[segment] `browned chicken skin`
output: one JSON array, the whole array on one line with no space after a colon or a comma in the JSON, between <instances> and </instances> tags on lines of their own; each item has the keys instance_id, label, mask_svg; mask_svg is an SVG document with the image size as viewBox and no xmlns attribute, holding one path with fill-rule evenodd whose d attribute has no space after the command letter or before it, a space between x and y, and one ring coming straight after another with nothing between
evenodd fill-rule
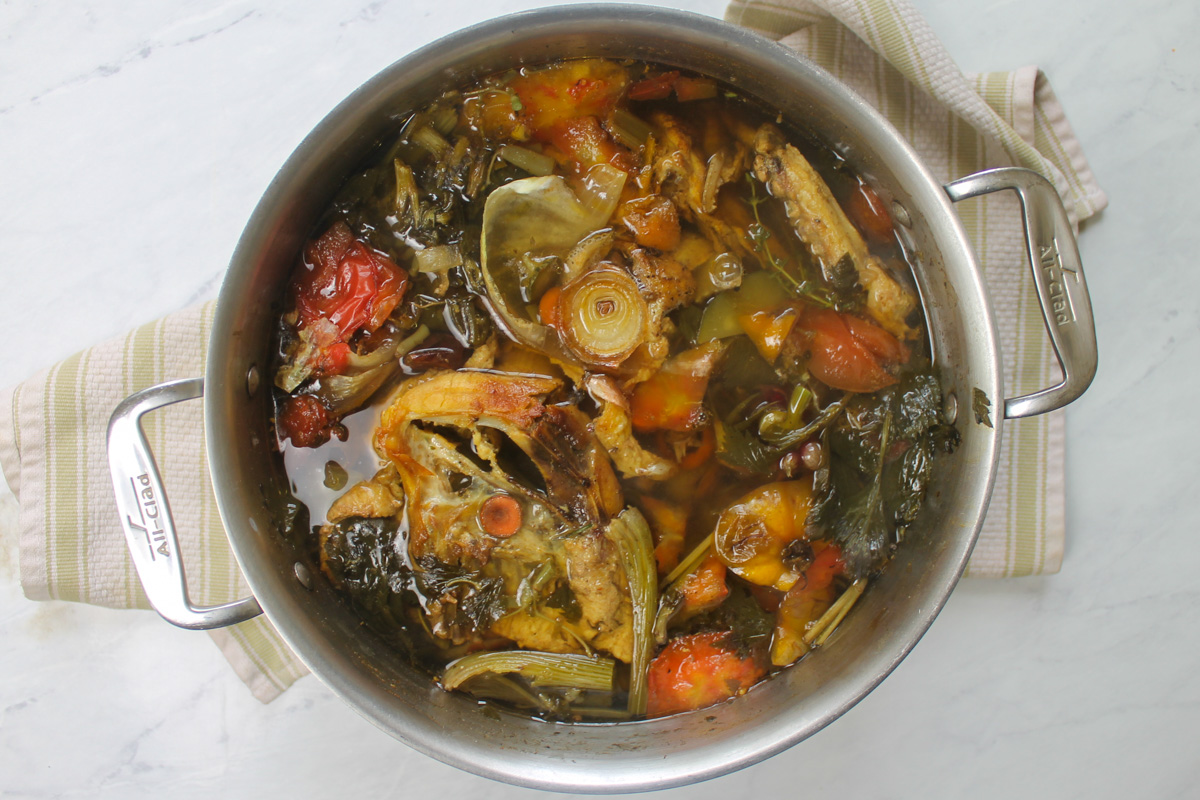
<instances>
[{"instance_id":1,"label":"browned chicken skin","mask_svg":"<svg viewBox=\"0 0 1200 800\"><path fill-rule=\"evenodd\" d=\"M489 633L507 638L528 649L562 652L603 651L626 661L632 654L632 615L628 584L613 542L605 534L606 525L623 507L623 497L608 457L589 429L589 419L575 408L546 403L562 384L553 378L469 370L431 372L405 383L393 397L378 431L377 448L398 470L407 501L408 557L419 568L428 559L502 581L510 610L494 622ZM428 603L427 611L434 634L458 643L481 631L468 631L455 622L457 606L470 596L471 587L464 585ZM479 508L490 497L502 494L516 499L523 511L520 530L506 537L491 536L479 522ZM568 588L574 609L555 607L550 597L555 586ZM529 576L544 569L551 577L530 596Z\"/></svg>"},{"instance_id":2,"label":"browned chicken skin","mask_svg":"<svg viewBox=\"0 0 1200 800\"><path fill-rule=\"evenodd\" d=\"M920 332L907 322L917 305L916 296L899 284L885 269L879 259L871 255L862 237L849 220L824 181L799 150L786 142L777 127L766 123L756 133L754 168L756 176L768 187L772 195L783 201L785 212L801 238L829 278L832 270L845 258L850 260L866 293L866 309L880 325L902 340L913 340Z\"/></svg>"}]
</instances>

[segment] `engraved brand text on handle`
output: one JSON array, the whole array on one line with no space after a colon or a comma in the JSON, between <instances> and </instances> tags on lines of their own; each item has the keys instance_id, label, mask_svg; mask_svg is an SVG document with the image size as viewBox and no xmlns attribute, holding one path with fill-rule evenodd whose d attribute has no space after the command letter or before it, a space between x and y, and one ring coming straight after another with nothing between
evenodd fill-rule
<instances>
[{"instance_id":1,"label":"engraved brand text on handle","mask_svg":"<svg viewBox=\"0 0 1200 800\"><path fill-rule=\"evenodd\" d=\"M1078 282L1078 276L1074 270L1068 270L1063 267L1056 239L1047 245L1040 245L1039 265L1042 271L1048 293L1052 318L1056 326L1062 326L1075 322L1075 316L1070 299L1063 282L1063 273L1067 272Z\"/></svg>"},{"instance_id":2,"label":"engraved brand text on handle","mask_svg":"<svg viewBox=\"0 0 1200 800\"><path fill-rule=\"evenodd\" d=\"M148 474L143 473L130 480L134 494L138 501L139 518L137 522L131 515L127 515L127 520L130 527L140 531L145 538L151 560L156 560L160 555L168 560L171 556L163 526L161 505L155 494Z\"/></svg>"}]
</instances>

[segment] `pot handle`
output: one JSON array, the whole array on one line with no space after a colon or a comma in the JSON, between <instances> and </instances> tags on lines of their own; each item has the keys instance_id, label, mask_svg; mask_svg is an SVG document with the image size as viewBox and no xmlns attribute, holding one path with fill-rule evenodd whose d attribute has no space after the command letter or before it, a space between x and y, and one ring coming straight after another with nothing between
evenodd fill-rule
<instances>
[{"instance_id":1,"label":"pot handle","mask_svg":"<svg viewBox=\"0 0 1200 800\"><path fill-rule=\"evenodd\" d=\"M1031 394L1005 399L1004 414L1009 419L1033 416L1061 408L1078 398L1091 383L1097 369L1097 344L1090 300L1074 233L1059 194L1049 180L1030 169L1008 167L983 171L946 184L944 188L954 202L1004 189L1016 190L1021 201L1027 246L1037 293L1053 348L1064 374L1063 382Z\"/></svg>"},{"instance_id":2,"label":"pot handle","mask_svg":"<svg viewBox=\"0 0 1200 800\"><path fill-rule=\"evenodd\" d=\"M193 607L188 595L178 538L158 470L141 426L141 417L146 413L177 402L198 398L203 395L203 379L197 378L163 383L130 395L118 405L110 419L107 434L107 453L116 500L129 549L143 587L154 609L166 620L182 628L198 630L222 627L245 621L262 613L261 607L253 597L211 607Z\"/></svg>"}]
</instances>

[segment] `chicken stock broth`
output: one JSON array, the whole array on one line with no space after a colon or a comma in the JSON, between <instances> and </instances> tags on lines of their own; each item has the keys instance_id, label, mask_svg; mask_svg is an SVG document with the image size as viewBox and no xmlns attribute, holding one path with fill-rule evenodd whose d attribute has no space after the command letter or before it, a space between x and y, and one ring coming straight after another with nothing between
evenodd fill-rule
<instances>
[{"instance_id":1,"label":"chicken stock broth","mask_svg":"<svg viewBox=\"0 0 1200 800\"><path fill-rule=\"evenodd\" d=\"M276 430L286 469L314 524L310 545L324 575L371 627L444 687L556 720L608 721L686 712L734 697L825 643L889 560L920 507L939 453L954 447L958 435L941 418L942 399L909 269L885 206L873 187L836 153L717 81L652 64L588 59L554 63L489 77L410 115L359 174L350 177L317 226L280 304L275 374Z\"/></svg>"}]
</instances>

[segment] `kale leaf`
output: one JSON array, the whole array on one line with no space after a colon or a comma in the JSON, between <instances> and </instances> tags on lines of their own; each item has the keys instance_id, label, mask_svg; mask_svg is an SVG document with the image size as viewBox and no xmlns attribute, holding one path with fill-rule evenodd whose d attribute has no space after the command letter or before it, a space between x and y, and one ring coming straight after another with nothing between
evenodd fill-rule
<instances>
[{"instance_id":1,"label":"kale leaf","mask_svg":"<svg viewBox=\"0 0 1200 800\"><path fill-rule=\"evenodd\" d=\"M423 556L417 560L416 582L422 594L429 598L438 598L448 593L457 593L460 597L458 608L476 631L485 631L508 611L508 602L503 579L499 577L486 577L458 566L447 564L431 556Z\"/></svg>"},{"instance_id":2,"label":"kale leaf","mask_svg":"<svg viewBox=\"0 0 1200 800\"><path fill-rule=\"evenodd\" d=\"M899 384L871 395L858 395L848 401L846 412L824 434L830 456L827 467L817 471L814 481L814 501L806 522L810 538L825 538L840 545L849 576L854 580L880 571L892 556L905 528L915 520L927 495L937 451L951 451L958 443L958 432L942 420L942 387L930 369L907 375Z\"/></svg>"},{"instance_id":3,"label":"kale leaf","mask_svg":"<svg viewBox=\"0 0 1200 800\"><path fill-rule=\"evenodd\" d=\"M382 618L394 624L401 622L394 613L392 598L411 587L411 573L401 560L395 546L399 523L393 518L375 518L349 517L331 526L321 542L323 567L339 588L343 589L353 602L364 610L368 616Z\"/></svg>"}]
</instances>

